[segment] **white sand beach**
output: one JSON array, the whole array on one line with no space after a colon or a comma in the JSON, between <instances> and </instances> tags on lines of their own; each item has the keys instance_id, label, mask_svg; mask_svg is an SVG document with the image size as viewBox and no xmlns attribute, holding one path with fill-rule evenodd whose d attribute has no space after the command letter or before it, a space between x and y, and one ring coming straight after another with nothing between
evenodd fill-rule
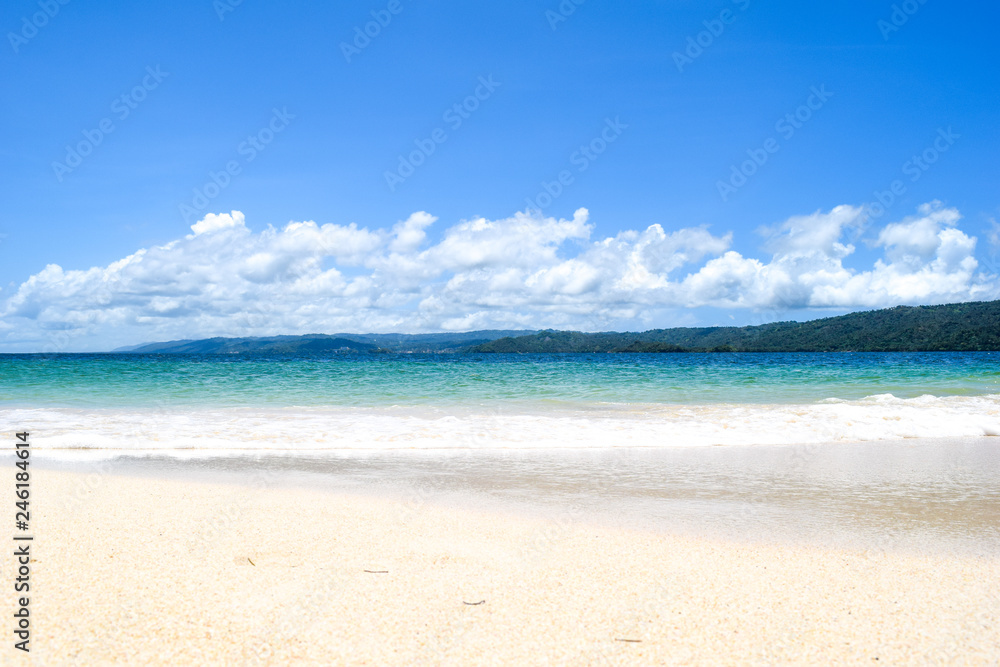
<instances>
[{"instance_id":1,"label":"white sand beach","mask_svg":"<svg viewBox=\"0 0 1000 667\"><path fill-rule=\"evenodd\" d=\"M874 549L840 550L789 544L749 544L598 526L584 521L562 521L304 489L195 482L110 474L98 475L35 469L32 478L34 505L30 657L5 646L5 664L525 664L995 664L1000 652L1000 559L979 555L916 555ZM13 595L5 595L2 612L10 619Z\"/></svg>"}]
</instances>

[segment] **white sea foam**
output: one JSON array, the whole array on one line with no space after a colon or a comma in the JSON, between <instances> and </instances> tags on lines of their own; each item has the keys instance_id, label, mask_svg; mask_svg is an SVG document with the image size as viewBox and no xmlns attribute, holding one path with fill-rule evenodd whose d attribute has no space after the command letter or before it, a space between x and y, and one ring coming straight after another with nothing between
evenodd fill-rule
<instances>
[{"instance_id":1,"label":"white sea foam","mask_svg":"<svg viewBox=\"0 0 1000 667\"><path fill-rule=\"evenodd\" d=\"M5 409L1 416L10 429L31 431L35 454L60 457L166 454L185 457L253 452L403 449L647 447L777 444L802 444L837 441L864 441L907 438L1000 435L1000 395L898 398L888 393L857 400L832 399L809 404L620 405L600 404L536 409L500 404L490 408L436 409L425 407L362 408L206 409L199 410Z\"/></svg>"}]
</instances>

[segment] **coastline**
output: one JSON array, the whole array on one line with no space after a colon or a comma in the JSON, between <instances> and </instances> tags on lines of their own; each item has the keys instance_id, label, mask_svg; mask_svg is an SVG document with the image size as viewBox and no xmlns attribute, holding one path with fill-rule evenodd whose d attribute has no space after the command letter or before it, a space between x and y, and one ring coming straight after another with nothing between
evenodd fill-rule
<instances>
[{"instance_id":1,"label":"coastline","mask_svg":"<svg viewBox=\"0 0 1000 667\"><path fill-rule=\"evenodd\" d=\"M160 400L149 406L112 407L51 405L34 407L6 406L0 412L12 424L32 425L37 453L61 450L143 452L149 451L207 453L241 450L284 451L431 449L525 449L548 450L584 448L729 446L734 445L821 445L828 442L886 441L931 438L967 438L994 437L1000 434L1000 393L896 396L890 393L874 393L859 399L826 398L801 402L614 403L585 401L451 401L443 404L315 406L293 405L228 406L207 401L197 407Z\"/></svg>"},{"instance_id":2,"label":"coastline","mask_svg":"<svg viewBox=\"0 0 1000 667\"><path fill-rule=\"evenodd\" d=\"M35 529L33 659L47 663L92 664L98 662L386 664L484 664L720 662L856 663L863 660L988 663L996 657L1000 598L991 583L1000 580L1000 557L979 555L902 553L891 550L830 548L790 543L749 543L510 513L280 484L191 481L137 474L94 474L34 469Z\"/></svg>"},{"instance_id":3,"label":"coastline","mask_svg":"<svg viewBox=\"0 0 1000 667\"><path fill-rule=\"evenodd\" d=\"M928 553L1000 554L1000 440L990 437L766 445L528 449L468 447L404 448L393 450L322 449L199 451L130 450L60 451L61 458L39 457L35 464L53 470L76 471L97 479L109 474L235 485L315 490L337 494L528 516L558 523L583 521L608 527L706 537L738 542L782 542L835 548L874 549Z\"/></svg>"}]
</instances>

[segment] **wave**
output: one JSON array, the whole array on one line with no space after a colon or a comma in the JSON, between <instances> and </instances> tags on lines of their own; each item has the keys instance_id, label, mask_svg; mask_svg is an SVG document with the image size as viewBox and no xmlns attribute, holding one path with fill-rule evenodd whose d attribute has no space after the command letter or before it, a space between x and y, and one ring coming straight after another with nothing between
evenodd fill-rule
<instances>
[{"instance_id":1,"label":"wave","mask_svg":"<svg viewBox=\"0 0 1000 667\"><path fill-rule=\"evenodd\" d=\"M458 409L397 406L386 408L285 408L264 410L241 408L184 410L174 409L129 409L13 408L0 413L10 429L30 431L35 453L50 456L171 455L185 457L256 452L415 449L665 447L786 444L887 440L910 438L1000 436L1000 395L899 397L879 393L859 400L828 399L811 404L727 404L693 405L595 403L591 404L529 407L506 403Z\"/></svg>"}]
</instances>

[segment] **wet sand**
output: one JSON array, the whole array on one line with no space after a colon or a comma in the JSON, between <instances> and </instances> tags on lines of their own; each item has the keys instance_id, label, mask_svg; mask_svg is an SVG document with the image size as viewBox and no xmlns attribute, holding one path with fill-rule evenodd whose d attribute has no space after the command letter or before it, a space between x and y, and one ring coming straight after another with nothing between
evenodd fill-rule
<instances>
[{"instance_id":1,"label":"wet sand","mask_svg":"<svg viewBox=\"0 0 1000 667\"><path fill-rule=\"evenodd\" d=\"M327 451L308 455L295 451L266 451L240 456L220 456L190 451L186 460L158 454L142 458L124 456L109 460L41 463L57 469L187 480L316 489L338 493L537 517L554 521L585 521L611 527L662 532L735 541L808 543L822 547L1000 554L1000 438L925 439L804 445L532 450L471 448L462 450Z\"/></svg>"}]
</instances>

